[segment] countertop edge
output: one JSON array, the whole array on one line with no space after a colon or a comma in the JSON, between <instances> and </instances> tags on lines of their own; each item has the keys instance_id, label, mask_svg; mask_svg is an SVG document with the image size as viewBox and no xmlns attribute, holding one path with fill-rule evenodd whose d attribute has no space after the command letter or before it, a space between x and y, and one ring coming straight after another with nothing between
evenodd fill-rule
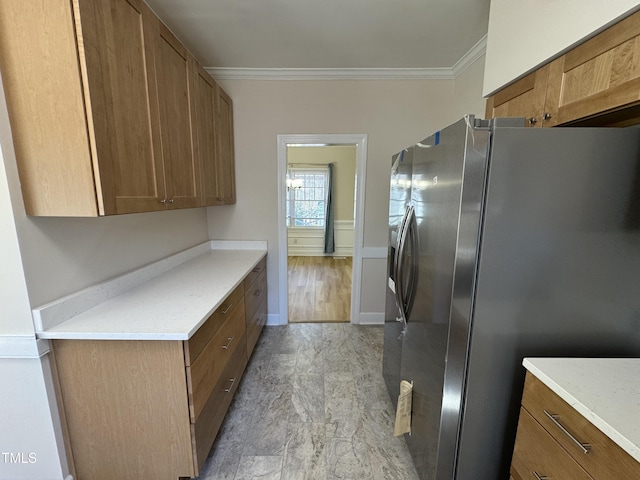
<instances>
[{"instance_id":1,"label":"countertop edge","mask_svg":"<svg viewBox=\"0 0 640 480\"><path fill-rule=\"evenodd\" d=\"M636 445L614 427L610 425L607 421L597 414L586 405L553 379L538 366L534 364L536 359L524 358L522 365L538 379L606 435L615 443L633 458L640 463L640 446Z\"/></svg>"},{"instance_id":2,"label":"countertop edge","mask_svg":"<svg viewBox=\"0 0 640 480\"><path fill-rule=\"evenodd\" d=\"M36 322L36 338L46 340L60 340L64 339L83 340L155 340L188 341L209 317L237 287L241 285L245 278L267 255L267 242L239 242L239 248L233 249L233 242L226 242L222 248L213 240L160 260L150 266L159 265L161 270L156 275L150 275L146 272L141 276L140 271L150 268L146 266L65 297L33 310L35 318L35 311L44 311L53 317L50 322L44 324ZM208 252L221 250L246 254L254 251L257 259L249 258L250 262L242 265L242 272L236 271L231 279L234 283L225 285L223 292L216 301L212 301L210 305L206 304L208 311L204 314L195 316L193 321L189 320L175 330L168 329L156 331L152 329L114 331L86 330L69 325L65 325L92 308L105 302L117 299L123 293L118 290L123 283L131 285L132 281L126 277L130 275L134 280L143 279L135 282L134 287L141 287L156 278L166 275L171 275L172 271L197 258L208 254ZM105 298L104 293L92 294L91 289L103 290L110 287L108 282L113 282L116 293ZM93 305L85 300L78 302L74 295L88 295L99 300ZM52 316L61 311L65 313L63 318ZM64 305L68 301L74 308L70 309ZM84 304L85 308L77 310L78 305ZM171 267L167 269L166 264L169 259ZM200 312L205 311L201 303ZM176 262L175 257L182 261ZM184 301L189 301L186 295ZM47 312L47 307L52 309Z\"/></svg>"}]
</instances>

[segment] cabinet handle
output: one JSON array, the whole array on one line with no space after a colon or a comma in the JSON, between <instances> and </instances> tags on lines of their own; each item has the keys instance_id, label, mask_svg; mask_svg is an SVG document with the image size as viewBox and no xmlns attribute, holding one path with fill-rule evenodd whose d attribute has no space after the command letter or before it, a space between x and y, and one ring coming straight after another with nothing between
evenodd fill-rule
<instances>
[{"instance_id":1,"label":"cabinet handle","mask_svg":"<svg viewBox=\"0 0 640 480\"><path fill-rule=\"evenodd\" d=\"M558 420L559 416L555 414L551 414L544 409L544 414L579 448L585 455L590 451L591 445L587 443L582 443L575 438Z\"/></svg>"},{"instance_id":2,"label":"cabinet handle","mask_svg":"<svg viewBox=\"0 0 640 480\"><path fill-rule=\"evenodd\" d=\"M262 294L262 289L259 289L255 290L253 295L256 296L260 296L261 292Z\"/></svg>"},{"instance_id":3,"label":"cabinet handle","mask_svg":"<svg viewBox=\"0 0 640 480\"><path fill-rule=\"evenodd\" d=\"M171 198L173 199L169 199L168 203L173 204L175 203L175 199Z\"/></svg>"},{"instance_id":4,"label":"cabinet handle","mask_svg":"<svg viewBox=\"0 0 640 480\"><path fill-rule=\"evenodd\" d=\"M551 119L553 115L549 113L545 112L543 115L543 120L547 120Z\"/></svg>"},{"instance_id":5,"label":"cabinet handle","mask_svg":"<svg viewBox=\"0 0 640 480\"><path fill-rule=\"evenodd\" d=\"M233 378L228 379L228 380L230 383L229 387L224 390L225 393L229 393L231 390L234 384L236 379L235 380L235 377Z\"/></svg>"},{"instance_id":6,"label":"cabinet handle","mask_svg":"<svg viewBox=\"0 0 640 480\"><path fill-rule=\"evenodd\" d=\"M163 203L161 204L166 205L168 201L166 198L161 200L160 199L160 203Z\"/></svg>"},{"instance_id":7,"label":"cabinet handle","mask_svg":"<svg viewBox=\"0 0 640 480\"><path fill-rule=\"evenodd\" d=\"M231 344L234 339L234 337L227 337L228 342L227 344L222 346L222 349L227 349L229 348Z\"/></svg>"},{"instance_id":8,"label":"cabinet handle","mask_svg":"<svg viewBox=\"0 0 640 480\"><path fill-rule=\"evenodd\" d=\"M260 267L256 267L251 271L254 273L258 273L262 270L261 269Z\"/></svg>"},{"instance_id":9,"label":"cabinet handle","mask_svg":"<svg viewBox=\"0 0 640 480\"><path fill-rule=\"evenodd\" d=\"M533 474L536 480L548 480L548 477L543 475L539 475L536 471L533 471Z\"/></svg>"},{"instance_id":10,"label":"cabinet handle","mask_svg":"<svg viewBox=\"0 0 640 480\"><path fill-rule=\"evenodd\" d=\"M232 307L233 305L233 303L229 304L228 305L225 309L226 310L221 311L222 316L223 315L226 315Z\"/></svg>"},{"instance_id":11,"label":"cabinet handle","mask_svg":"<svg viewBox=\"0 0 640 480\"><path fill-rule=\"evenodd\" d=\"M534 117L530 117L528 121L530 125L533 125L537 123L539 121Z\"/></svg>"}]
</instances>

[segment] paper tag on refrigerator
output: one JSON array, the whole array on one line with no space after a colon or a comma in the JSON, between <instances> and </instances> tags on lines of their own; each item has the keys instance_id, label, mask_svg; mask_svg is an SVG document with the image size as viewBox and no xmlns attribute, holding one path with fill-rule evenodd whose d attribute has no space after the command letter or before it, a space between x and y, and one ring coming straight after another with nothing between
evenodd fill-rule
<instances>
[{"instance_id":1,"label":"paper tag on refrigerator","mask_svg":"<svg viewBox=\"0 0 640 480\"><path fill-rule=\"evenodd\" d=\"M395 286L395 282L390 278L388 278L388 286L391 291L395 294L396 292Z\"/></svg>"},{"instance_id":2,"label":"paper tag on refrigerator","mask_svg":"<svg viewBox=\"0 0 640 480\"><path fill-rule=\"evenodd\" d=\"M394 436L400 436L406 433L412 434L411 433L412 396L413 382L409 382L403 379L400 384L400 394L398 398L397 408L394 429Z\"/></svg>"}]
</instances>

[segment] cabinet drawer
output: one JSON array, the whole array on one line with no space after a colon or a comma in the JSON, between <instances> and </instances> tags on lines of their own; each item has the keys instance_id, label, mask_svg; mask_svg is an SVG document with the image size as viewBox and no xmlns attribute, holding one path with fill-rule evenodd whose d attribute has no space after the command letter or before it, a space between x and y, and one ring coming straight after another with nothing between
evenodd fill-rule
<instances>
[{"instance_id":1,"label":"cabinet drawer","mask_svg":"<svg viewBox=\"0 0 640 480\"><path fill-rule=\"evenodd\" d=\"M224 322L217 332L205 347L202 352L191 366L186 367L191 422L195 422L200 415L223 371L237 349L246 350L244 309L241 304Z\"/></svg>"},{"instance_id":2,"label":"cabinet drawer","mask_svg":"<svg viewBox=\"0 0 640 480\"><path fill-rule=\"evenodd\" d=\"M245 278L244 281L245 290L249 290L254 282L255 282L262 273L266 271L266 257L264 257L252 270Z\"/></svg>"},{"instance_id":3,"label":"cabinet drawer","mask_svg":"<svg viewBox=\"0 0 640 480\"><path fill-rule=\"evenodd\" d=\"M185 362L187 366L191 365L209 342L213 336L217 333L226 320L234 311L239 305L244 303L242 298L244 293L243 285L241 284L231 293L189 340L185 344Z\"/></svg>"},{"instance_id":4,"label":"cabinet drawer","mask_svg":"<svg viewBox=\"0 0 640 480\"><path fill-rule=\"evenodd\" d=\"M531 414L571 455L574 459L588 471L595 480L606 480L614 478L640 478L640 464L630 456L601 431L557 395L533 375L527 372L522 404ZM571 436L579 442L588 445L586 454L577 443L572 440Z\"/></svg>"},{"instance_id":5,"label":"cabinet drawer","mask_svg":"<svg viewBox=\"0 0 640 480\"><path fill-rule=\"evenodd\" d=\"M267 318L267 301L265 297L261 303L257 308L252 318L251 319L247 318L247 330L246 334L247 338L247 356L250 357L256 344Z\"/></svg>"},{"instance_id":6,"label":"cabinet drawer","mask_svg":"<svg viewBox=\"0 0 640 480\"><path fill-rule=\"evenodd\" d=\"M590 476L575 461L538 423L525 409L521 408L517 434L511 468L511 475L516 478L527 479L543 478L569 480L591 480Z\"/></svg>"},{"instance_id":7,"label":"cabinet drawer","mask_svg":"<svg viewBox=\"0 0 640 480\"><path fill-rule=\"evenodd\" d=\"M194 453L194 463L197 468L197 474L201 470L207 458L220 427L224 419L226 412L239 385L241 376L247 364L247 357L245 347L245 338L243 337L234 352L209 397L198 420L192 426L192 437L195 444Z\"/></svg>"},{"instance_id":8,"label":"cabinet drawer","mask_svg":"<svg viewBox=\"0 0 640 480\"><path fill-rule=\"evenodd\" d=\"M245 303L246 315L248 319L253 318L253 316L259 306L266 297L267 293L266 282L266 271L263 271L247 290L245 290Z\"/></svg>"}]
</instances>

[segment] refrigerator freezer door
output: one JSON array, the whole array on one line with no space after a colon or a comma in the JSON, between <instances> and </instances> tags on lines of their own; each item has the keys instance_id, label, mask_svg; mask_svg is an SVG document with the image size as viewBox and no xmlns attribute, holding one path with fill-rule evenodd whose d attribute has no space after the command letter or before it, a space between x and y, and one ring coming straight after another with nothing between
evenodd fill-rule
<instances>
[{"instance_id":1,"label":"refrigerator freezer door","mask_svg":"<svg viewBox=\"0 0 640 480\"><path fill-rule=\"evenodd\" d=\"M406 437L419 477L425 480L445 479L445 471L452 475L455 458L455 450L461 403L462 377L456 378L449 370L447 355L451 325L450 314L453 294L455 273L467 278L456 279L467 286L466 296L470 300L473 281L473 270L457 270L460 213L462 208L475 222L475 231L470 229L472 237L469 243L476 249L477 243L481 196L472 204L463 204L465 189L481 194L483 190L488 132L474 130L469 124L469 118L465 118L424 141L414 150L412 184L412 203L415 208L419 243L419 272L414 307L408 318L401 362L401 378L414 382L412 435ZM446 451L438 446L443 438L453 440L453 449ZM469 325L463 325L465 336ZM463 348L461 363L465 362ZM445 382L453 383L454 389Z\"/></svg>"},{"instance_id":2,"label":"refrigerator freezer door","mask_svg":"<svg viewBox=\"0 0 640 480\"><path fill-rule=\"evenodd\" d=\"M400 229L411 196L411 181L413 146L395 155L392 159L389 212L389 239L387 283L385 306L385 323L383 361L383 375L392 401L395 407L399 393L400 381L400 363L402 348L403 326L397 320L400 316L396 300L396 267L395 262L399 239Z\"/></svg>"}]
</instances>

